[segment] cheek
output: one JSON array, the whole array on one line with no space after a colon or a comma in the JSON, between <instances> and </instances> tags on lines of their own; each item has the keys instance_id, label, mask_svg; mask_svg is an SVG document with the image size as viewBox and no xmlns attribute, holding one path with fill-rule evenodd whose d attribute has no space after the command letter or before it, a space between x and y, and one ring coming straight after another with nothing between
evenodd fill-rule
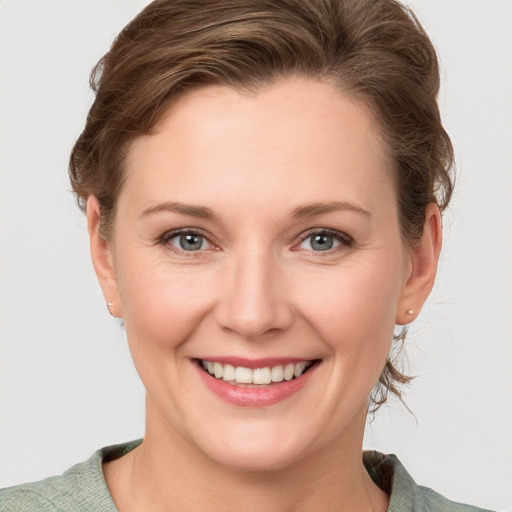
<instances>
[{"instance_id":1,"label":"cheek","mask_svg":"<svg viewBox=\"0 0 512 512\"><path fill-rule=\"evenodd\" d=\"M400 280L400 267L398 262L386 260L386 256L382 255L379 261L359 262L353 265L344 265L328 271L303 276L300 287L295 287L302 314L315 328L325 342L337 357L356 357L363 356L380 362L388 354L394 330L396 307L400 289L397 284Z\"/></svg>"},{"instance_id":2,"label":"cheek","mask_svg":"<svg viewBox=\"0 0 512 512\"><path fill-rule=\"evenodd\" d=\"M160 262L146 262L142 265L138 262L127 262L126 268L137 269L137 272L126 273L120 280L120 290L123 302L123 311L128 338L131 342L164 350L177 347L189 339L202 318L208 313L211 303L211 291L215 288L208 278L208 273L194 271L192 267L179 267Z\"/></svg>"}]
</instances>

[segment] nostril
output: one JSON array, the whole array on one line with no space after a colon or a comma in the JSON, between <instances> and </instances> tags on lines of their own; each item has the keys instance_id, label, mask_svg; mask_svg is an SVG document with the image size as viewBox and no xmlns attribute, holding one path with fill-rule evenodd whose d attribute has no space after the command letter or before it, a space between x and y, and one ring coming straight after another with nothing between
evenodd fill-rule
<instances>
[{"instance_id":1,"label":"nostril","mask_svg":"<svg viewBox=\"0 0 512 512\"><path fill-rule=\"evenodd\" d=\"M241 337L252 340L278 331L282 329L282 322L279 321L279 317L275 308L262 309L261 307L256 309L241 311L241 307L237 307L219 317L219 322L222 328L226 330L234 333Z\"/></svg>"}]
</instances>

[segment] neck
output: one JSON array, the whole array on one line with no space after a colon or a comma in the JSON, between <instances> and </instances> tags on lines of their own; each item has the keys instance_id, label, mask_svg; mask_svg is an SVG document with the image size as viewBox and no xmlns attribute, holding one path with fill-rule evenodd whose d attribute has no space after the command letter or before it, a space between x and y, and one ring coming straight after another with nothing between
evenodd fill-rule
<instances>
[{"instance_id":1,"label":"neck","mask_svg":"<svg viewBox=\"0 0 512 512\"><path fill-rule=\"evenodd\" d=\"M178 510L183 511L206 510L213 512L238 509L250 512L303 512L344 510L348 512L373 511L384 512L390 498L372 482L361 461L362 441L366 411L359 412L341 437L333 440L329 445L283 468L267 471L242 471L221 465L207 457L176 432L171 431L148 410L145 440L141 445L126 456L110 463L104 468L107 482L119 511L143 510L160 511Z\"/></svg>"}]
</instances>

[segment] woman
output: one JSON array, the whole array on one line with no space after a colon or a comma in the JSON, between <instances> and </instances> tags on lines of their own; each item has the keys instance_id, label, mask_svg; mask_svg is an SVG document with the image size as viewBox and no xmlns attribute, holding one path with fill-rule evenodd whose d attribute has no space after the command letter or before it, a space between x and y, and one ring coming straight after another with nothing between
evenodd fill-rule
<instances>
[{"instance_id":1,"label":"woman","mask_svg":"<svg viewBox=\"0 0 512 512\"><path fill-rule=\"evenodd\" d=\"M441 245L441 214L451 197L452 146L441 124L436 101L439 84L435 51L414 17L395 2L173 2L160 0L147 7L121 34L94 74L98 91L85 128L72 153L70 171L73 188L88 219L93 262L110 314L124 321L132 357L147 391L145 441L105 449L61 477L3 491L1 510L229 510L236 506L251 510L469 510L415 484L396 458L367 452L361 461L363 431L368 409L384 403L388 390L398 395L407 378L388 361L395 325L407 325L417 316L432 287Z\"/></svg>"}]
</instances>

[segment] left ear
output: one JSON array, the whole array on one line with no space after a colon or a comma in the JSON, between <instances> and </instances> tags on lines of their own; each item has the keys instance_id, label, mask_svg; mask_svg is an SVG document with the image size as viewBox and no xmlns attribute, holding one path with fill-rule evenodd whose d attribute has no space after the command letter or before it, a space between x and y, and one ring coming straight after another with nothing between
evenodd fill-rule
<instances>
[{"instance_id":1,"label":"left ear","mask_svg":"<svg viewBox=\"0 0 512 512\"><path fill-rule=\"evenodd\" d=\"M396 324L404 325L413 321L418 315L433 287L437 270L437 266L442 244L442 224L440 211L436 204L431 203L426 207L425 219L422 236L409 251L410 265L410 273L404 285L397 305Z\"/></svg>"}]
</instances>

